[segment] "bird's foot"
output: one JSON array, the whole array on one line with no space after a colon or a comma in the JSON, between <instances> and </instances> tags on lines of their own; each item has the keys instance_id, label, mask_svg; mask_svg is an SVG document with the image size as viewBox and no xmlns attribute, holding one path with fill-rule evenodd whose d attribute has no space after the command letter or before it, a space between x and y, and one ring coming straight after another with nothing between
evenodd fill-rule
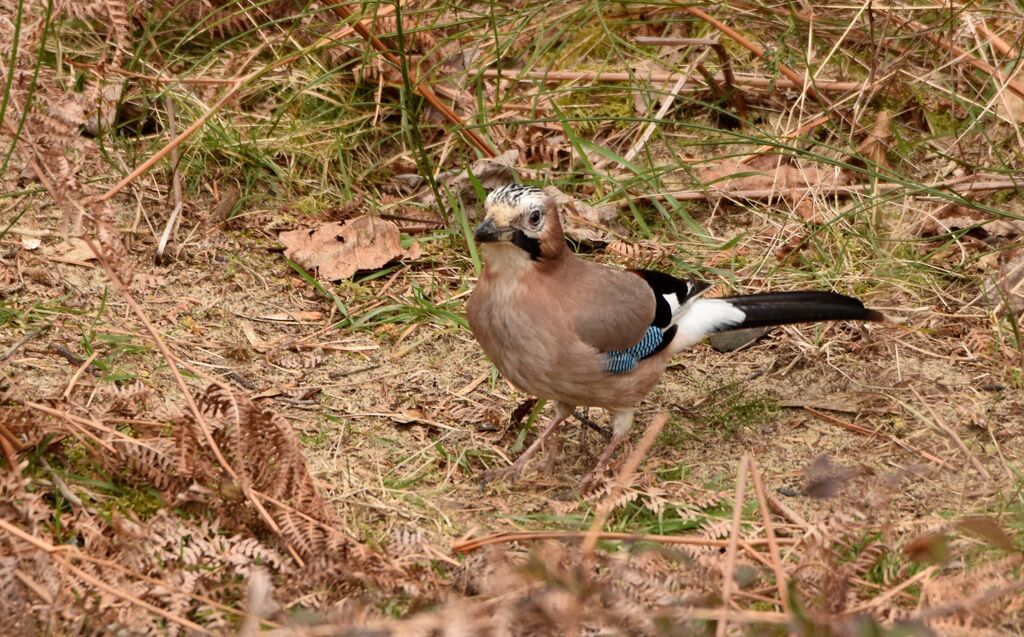
<instances>
[{"instance_id":1,"label":"bird's foot","mask_svg":"<svg viewBox=\"0 0 1024 637\"><path fill-rule=\"evenodd\" d=\"M594 492L606 482L606 478L605 473L602 467L596 467L584 476L579 485L581 495L589 495Z\"/></svg>"}]
</instances>

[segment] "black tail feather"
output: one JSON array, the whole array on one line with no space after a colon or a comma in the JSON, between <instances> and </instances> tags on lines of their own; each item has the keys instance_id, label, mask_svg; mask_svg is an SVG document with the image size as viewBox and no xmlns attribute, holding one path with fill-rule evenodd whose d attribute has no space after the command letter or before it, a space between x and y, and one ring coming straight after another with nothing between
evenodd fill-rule
<instances>
[{"instance_id":1,"label":"black tail feather","mask_svg":"<svg viewBox=\"0 0 1024 637\"><path fill-rule=\"evenodd\" d=\"M728 297L723 299L744 312L746 317L743 323L728 329L736 329L833 320L885 321L884 315L880 312L866 308L860 300L830 292L808 291L799 291Z\"/></svg>"}]
</instances>

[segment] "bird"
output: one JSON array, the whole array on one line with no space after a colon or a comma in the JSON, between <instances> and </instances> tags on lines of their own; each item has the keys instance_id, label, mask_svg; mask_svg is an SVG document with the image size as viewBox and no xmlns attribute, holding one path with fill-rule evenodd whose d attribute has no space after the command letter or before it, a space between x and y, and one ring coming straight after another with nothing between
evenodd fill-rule
<instances>
[{"instance_id":1,"label":"bird","mask_svg":"<svg viewBox=\"0 0 1024 637\"><path fill-rule=\"evenodd\" d=\"M482 221L472 234L483 255L483 268L466 304L467 321L476 340L499 371L516 389L554 403L554 412L536 438L512 465L487 477L517 479L548 437L580 406L602 408L609 411L613 434L594 467L580 484L587 485L603 473L611 457L630 432L639 403L653 390L671 358L716 332L797 323L839 320L885 321L883 313L865 307L860 300L829 291L790 291L705 299L710 283L646 269L623 269L583 259L567 245L555 200L541 188L513 183L493 189L484 200Z\"/></svg>"}]
</instances>

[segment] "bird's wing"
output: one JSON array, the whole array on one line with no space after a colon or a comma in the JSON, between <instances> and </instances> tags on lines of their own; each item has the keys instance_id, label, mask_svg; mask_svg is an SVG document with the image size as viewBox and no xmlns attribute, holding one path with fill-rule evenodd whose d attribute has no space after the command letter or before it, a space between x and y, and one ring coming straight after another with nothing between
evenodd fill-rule
<instances>
[{"instance_id":1,"label":"bird's wing","mask_svg":"<svg viewBox=\"0 0 1024 637\"><path fill-rule=\"evenodd\" d=\"M708 285L700 282L681 280L664 273L647 270L622 271L576 259L576 266L568 279L566 304L570 309L572 325L581 340L602 352L611 352L628 349L643 343L650 343L656 336L650 328L655 327L663 331L669 329L674 315L689 300L699 295Z\"/></svg>"},{"instance_id":2,"label":"bird's wing","mask_svg":"<svg viewBox=\"0 0 1024 637\"><path fill-rule=\"evenodd\" d=\"M656 311L656 300L651 288L640 277L628 272L577 259L567 260L567 271L559 273L561 296L559 303L566 313L571 327L581 341L601 352L606 352L630 347L642 339L654 319Z\"/></svg>"}]
</instances>

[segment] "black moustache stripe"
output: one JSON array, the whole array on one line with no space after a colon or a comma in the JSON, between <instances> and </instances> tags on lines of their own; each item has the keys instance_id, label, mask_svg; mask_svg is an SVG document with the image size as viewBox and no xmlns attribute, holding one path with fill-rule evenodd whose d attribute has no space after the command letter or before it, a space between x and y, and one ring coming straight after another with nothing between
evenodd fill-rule
<instances>
[{"instance_id":1,"label":"black moustache stripe","mask_svg":"<svg viewBox=\"0 0 1024 637\"><path fill-rule=\"evenodd\" d=\"M512 235L511 242L529 254L531 259L535 261L540 259L541 254L541 249L540 242L536 239L528 236L521 230L516 230Z\"/></svg>"}]
</instances>

